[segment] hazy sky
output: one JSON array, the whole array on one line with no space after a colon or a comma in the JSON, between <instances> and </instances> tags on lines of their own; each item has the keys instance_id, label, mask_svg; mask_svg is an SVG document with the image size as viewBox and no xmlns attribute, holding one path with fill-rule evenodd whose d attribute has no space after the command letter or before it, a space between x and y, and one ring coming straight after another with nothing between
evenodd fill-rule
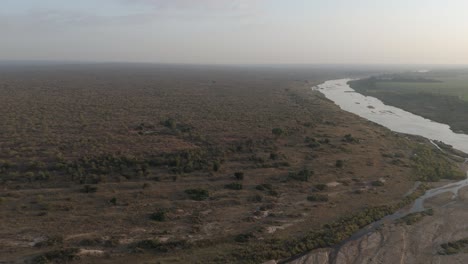
<instances>
[{"instance_id":1,"label":"hazy sky","mask_svg":"<svg viewBox=\"0 0 468 264\"><path fill-rule=\"evenodd\" d=\"M462 0L148 0L1 0L0 11L0 60L74 60L97 61L133 61L187 63L366 63L468 64L468 0Z\"/></svg>"}]
</instances>

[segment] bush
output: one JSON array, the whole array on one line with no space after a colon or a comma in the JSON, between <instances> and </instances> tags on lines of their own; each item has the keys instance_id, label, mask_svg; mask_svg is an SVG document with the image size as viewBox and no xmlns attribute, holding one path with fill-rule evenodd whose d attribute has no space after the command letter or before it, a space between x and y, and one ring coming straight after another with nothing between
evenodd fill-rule
<instances>
[{"instance_id":1,"label":"bush","mask_svg":"<svg viewBox=\"0 0 468 264\"><path fill-rule=\"evenodd\" d=\"M383 184L385 183L379 180L378 180L376 181L371 182L371 185L376 187L381 186L385 185Z\"/></svg>"},{"instance_id":2,"label":"bush","mask_svg":"<svg viewBox=\"0 0 468 264\"><path fill-rule=\"evenodd\" d=\"M314 172L307 169L304 169L298 172L290 172L288 176L288 178L295 180L302 181L308 181L310 177L314 174Z\"/></svg>"},{"instance_id":3,"label":"bush","mask_svg":"<svg viewBox=\"0 0 468 264\"><path fill-rule=\"evenodd\" d=\"M164 125L164 126L171 129L175 129L176 127L176 123L174 119L170 118L167 119L161 123Z\"/></svg>"},{"instance_id":4,"label":"bush","mask_svg":"<svg viewBox=\"0 0 468 264\"><path fill-rule=\"evenodd\" d=\"M270 190L271 192L272 188L272 185L270 184L260 184L262 185L257 185L255 188L258 190L262 191L266 190Z\"/></svg>"},{"instance_id":5,"label":"bush","mask_svg":"<svg viewBox=\"0 0 468 264\"><path fill-rule=\"evenodd\" d=\"M326 184L318 184L314 186L316 187L315 188L320 191L326 190L328 187Z\"/></svg>"},{"instance_id":6,"label":"bush","mask_svg":"<svg viewBox=\"0 0 468 264\"><path fill-rule=\"evenodd\" d=\"M350 134L348 134L344 136L342 140L344 142L352 143L356 143L360 141L359 140L355 138Z\"/></svg>"},{"instance_id":7,"label":"bush","mask_svg":"<svg viewBox=\"0 0 468 264\"><path fill-rule=\"evenodd\" d=\"M34 247L42 248L45 247L49 247L58 246L63 244L63 237L61 236L50 236L46 238L46 239L35 244L34 243Z\"/></svg>"},{"instance_id":8,"label":"bush","mask_svg":"<svg viewBox=\"0 0 468 264\"><path fill-rule=\"evenodd\" d=\"M213 164L213 171L219 171L219 170L221 167L221 165L219 161L215 161Z\"/></svg>"},{"instance_id":9,"label":"bush","mask_svg":"<svg viewBox=\"0 0 468 264\"><path fill-rule=\"evenodd\" d=\"M115 197L111 198L109 202L113 205L116 205L117 203L117 199L118 198Z\"/></svg>"},{"instance_id":10,"label":"bush","mask_svg":"<svg viewBox=\"0 0 468 264\"><path fill-rule=\"evenodd\" d=\"M273 152L271 152L270 155L270 159L272 160L276 160L280 157L279 156L277 153Z\"/></svg>"},{"instance_id":11,"label":"bush","mask_svg":"<svg viewBox=\"0 0 468 264\"><path fill-rule=\"evenodd\" d=\"M468 246L468 239L462 239L460 240L459 240L452 242L445 243L440 245L441 249L438 252L439 255L451 255L456 254L462 252L466 252L466 250Z\"/></svg>"},{"instance_id":12,"label":"bush","mask_svg":"<svg viewBox=\"0 0 468 264\"><path fill-rule=\"evenodd\" d=\"M164 210L160 210L156 212L151 214L150 217L151 220L155 221L162 222L166 220L166 211Z\"/></svg>"},{"instance_id":13,"label":"bush","mask_svg":"<svg viewBox=\"0 0 468 264\"><path fill-rule=\"evenodd\" d=\"M325 202L329 201L329 199L327 195L319 194L313 194L315 195L311 195L307 197L308 202L309 201L316 202Z\"/></svg>"},{"instance_id":14,"label":"bush","mask_svg":"<svg viewBox=\"0 0 468 264\"><path fill-rule=\"evenodd\" d=\"M225 185L226 190L227 189L236 190L241 190L243 187L243 185L239 183L232 183Z\"/></svg>"},{"instance_id":15,"label":"bush","mask_svg":"<svg viewBox=\"0 0 468 264\"><path fill-rule=\"evenodd\" d=\"M311 142L313 143L309 143L308 146L308 147L313 148L317 148L321 146L321 144L317 142Z\"/></svg>"},{"instance_id":16,"label":"bush","mask_svg":"<svg viewBox=\"0 0 468 264\"><path fill-rule=\"evenodd\" d=\"M424 218L422 217L428 216L432 216L433 214L433 209L428 209L422 212L418 212L409 214L401 218L396 221L397 224L405 223L407 225L411 225L418 222Z\"/></svg>"},{"instance_id":17,"label":"bush","mask_svg":"<svg viewBox=\"0 0 468 264\"><path fill-rule=\"evenodd\" d=\"M82 192L87 193L93 193L97 192L97 188L96 186L86 185L85 185L82 190Z\"/></svg>"},{"instance_id":18,"label":"bush","mask_svg":"<svg viewBox=\"0 0 468 264\"><path fill-rule=\"evenodd\" d=\"M234 175L237 180L243 180L244 176L244 173L242 172L235 172Z\"/></svg>"},{"instance_id":19,"label":"bush","mask_svg":"<svg viewBox=\"0 0 468 264\"><path fill-rule=\"evenodd\" d=\"M342 160L336 160L335 166L338 168L342 168L344 165L344 161Z\"/></svg>"},{"instance_id":20,"label":"bush","mask_svg":"<svg viewBox=\"0 0 468 264\"><path fill-rule=\"evenodd\" d=\"M262 202L263 200L263 196L258 194L256 195L255 195L249 198L249 201L256 203Z\"/></svg>"},{"instance_id":21,"label":"bush","mask_svg":"<svg viewBox=\"0 0 468 264\"><path fill-rule=\"evenodd\" d=\"M165 253L179 249L184 249L189 247L189 244L185 241L179 241L167 242L163 243L157 240L142 240L135 244L135 247L139 248L144 249L152 250L156 252Z\"/></svg>"},{"instance_id":22,"label":"bush","mask_svg":"<svg viewBox=\"0 0 468 264\"><path fill-rule=\"evenodd\" d=\"M252 233L248 233L246 234L240 234L235 237L235 241L240 243L244 243L248 242L255 237Z\"/></svg>"},{"instance_id":23,"label":"bush","mask_svg":"<svg viewBox=\"0 0 468 264\"><path fill-rule=\"evenodd\" d=\"M75 248L72 248L68 249L64 249L47 252L40 255L32 259L32 263L38 264L55 263L66 263L79 259L78 252L79 254L79 249Z\"/></svg>"},{"instance_id":24,"label":"bush","mask_svg":"<svg viewBox=\"0 0 468 264\"><path fill-rule=\"evenodd\" d=\"M209 192L206 190L199 188L195 189L189 189L185 190L185 192L189 197L189 198L193 200L200 201L205 200L209 198Z\"/></svg>"},{"instance_id":25,"label":"bush","mask_svg":"<svg viewBox=\"0 0 468 264\"><path fill-rule=\"evenodd\" d=\"M276 136L277 137L279 137L283 135L284 133L283 129L279 128L273 128L272 130L272 134Z\"/></svg>"}]
</instances>

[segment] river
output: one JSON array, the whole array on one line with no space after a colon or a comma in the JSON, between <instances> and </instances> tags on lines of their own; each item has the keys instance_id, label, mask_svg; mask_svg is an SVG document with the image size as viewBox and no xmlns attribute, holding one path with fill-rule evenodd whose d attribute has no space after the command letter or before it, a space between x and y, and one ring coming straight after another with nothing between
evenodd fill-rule
<instances>
[{"instance_id":1,"label":"river","mask_svg":"<svg viewBox=\"0 0 468 264\"><path fill-rule=\"evenodd\" d=\"M431 140L437 140L453 146L454 148L462 151L468 153L468 135L453 132L448 125L439 123L433 121L392 106L386 105L378 99L373 97L363 95L356 92L348 85L349 79L341 79L337 80L331 80L312 88L319 91L345 111L353 113L388 128L393 131L402 133L422 136ZM412 213L425 210L424 203L428 199L444 193L450 193L452 198L443 205L444 206L454 201L458 194L460 189L468 185L468 179L452 183L426 191L424 195L417 199L409 209L401 210L378 221L357 232L332 251L328 257L329 263L337 263L335 257L330 257L339 254L341 249L351 242L360 240L365 241L364 236L371 237L384 223L388 223ZM317 263L317 261L295 262L292 263ZM308 255L317 259L318 254ZM347 261L339 263L349 263ZM389 263L384 260L383 263Z\"/></svg>"},{"instance_id":2,"label":"river","mask_svg":"<svg viewBox=\"0 0 468 264\"><path fill-rule=\"evenodd\" d=\"M386 105L378 99L370 96L365 96L354 91L347 83L351 79L342 79L338 80L330 80L314 88L318 90L344 110L358 115L369 120L384 126L396 132L422 136L429 139L441 141L452 146L456 149L468 153L468 135L464 134L458 134L452 131L448 125L439 123L433 121L392 106Z\"/></svg>"}]
</instances>

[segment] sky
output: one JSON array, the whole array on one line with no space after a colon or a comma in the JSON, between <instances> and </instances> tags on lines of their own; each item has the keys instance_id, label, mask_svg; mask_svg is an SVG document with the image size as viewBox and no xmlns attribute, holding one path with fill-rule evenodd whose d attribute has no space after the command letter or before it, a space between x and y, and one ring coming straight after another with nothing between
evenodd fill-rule
<instances>
[{"instance_id":1,"label":"sky","mask_svg":"<svg viewBox=\"0 0 468 264\"><path fill-rule=\"evenodd\" d=\"M2 0L0 4L0 60L111 61L126 62L181 63L206 64L468 64L468 1L464 0L252 0L24 0Z\"/></svg>"}]
</instances>

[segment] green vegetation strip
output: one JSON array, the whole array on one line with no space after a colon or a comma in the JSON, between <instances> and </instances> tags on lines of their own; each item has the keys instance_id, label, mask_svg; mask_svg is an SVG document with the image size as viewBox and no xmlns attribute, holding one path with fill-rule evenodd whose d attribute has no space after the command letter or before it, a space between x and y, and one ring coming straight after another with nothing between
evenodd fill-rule
<instances>
[{"instance_id":1,"label":"green vegetation strip","mask_svg":"<svg viewBox=\"0 0 468 264\"><path fill-rule=\"evenodd\" d=\"M407 225L411 225L418 222L424 218L426 216L432 216L433 214L433 209L428 209L422 212L418 212L409 214L396 221L397 224L401 224L403 223Z\"/></svg>"},{"instance_id":2,"label":"green vegetation strip","mask_svg":"<svg viewBox=\"0 0 468 264\"><path fill-rule=\"evenodd\" d=\"M464 238L466 239L463 239L452 242L445 243L440 245L440 249L438 252L439 255L453 255L455 254L467 252L468 246L468 238Z\"/></svg>"}]
</instances>

